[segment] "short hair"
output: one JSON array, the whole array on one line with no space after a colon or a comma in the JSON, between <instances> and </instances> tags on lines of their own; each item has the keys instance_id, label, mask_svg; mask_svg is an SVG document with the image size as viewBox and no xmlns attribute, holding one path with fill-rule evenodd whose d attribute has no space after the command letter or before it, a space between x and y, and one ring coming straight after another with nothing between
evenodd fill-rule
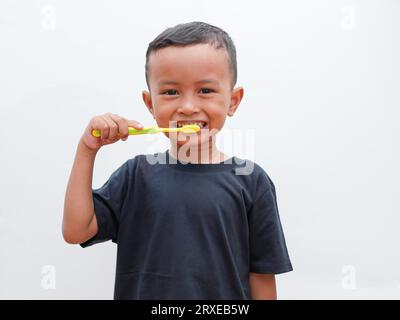
<instances>
[{"instance_id":1,"label":"short hair","mask_svg":"<svg viewBox=\"0 0 400 320\"><path fill-rule=\"evenodd\" d=\"M151 42L149 44L146 54L145 74L147 86L150 90L148 73L149 69L149 58L151 53L163 48L171 46L181 46L181 47L198 44L208 44L212 45L217 49L224 48L228 55L229 64L231 75L231 86L233 88L237 80L237 71L236 48L230 36L222 29L212 25L202 22L195 21L174 26L165 30L160 34Z\"/></svg>"}]
</instances>

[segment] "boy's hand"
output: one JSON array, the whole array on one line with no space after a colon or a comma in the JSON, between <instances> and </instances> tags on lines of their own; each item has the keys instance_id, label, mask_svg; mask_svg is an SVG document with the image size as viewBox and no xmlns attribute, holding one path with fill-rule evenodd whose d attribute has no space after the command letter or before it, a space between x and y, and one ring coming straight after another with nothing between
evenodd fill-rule
<instances>
[{"instance_id":1,"label":"boy's hand","mask_svg":"<svg viewBox=\"0 0 400 320\"><path fill-rule=\"evenodd\" d=\"M97 152L102 146L114 143L121 139L124 141L128 138L129 134L128 127L133 127L136 129L142 129L143 127L140 123L134 120L128 120L115 114L109 113L105 113L107 114L96 116L91 119L81 139L80 143L84 145L88 150L93 152ZM93 130L101 130L101 137L95 137L91 134Z\"/></svg>"}]
</instances>

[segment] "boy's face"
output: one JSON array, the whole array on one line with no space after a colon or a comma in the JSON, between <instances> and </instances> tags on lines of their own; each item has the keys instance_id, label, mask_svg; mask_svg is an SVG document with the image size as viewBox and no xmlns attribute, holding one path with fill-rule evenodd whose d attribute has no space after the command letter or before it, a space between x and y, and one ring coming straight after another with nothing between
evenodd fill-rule
<instances>
[{"instance_id":1,"label":"boy's face","mask_svg":"<svg viewBox=\"0 0 400 320\"><path fill-rule=\"evenodd\" d=\"M227 115L233 116L243 96L243 87L231 89L231 74L226 49L216 49L208 44L198 44L193 46L179 47L173 46L164 48L152 53L149 58L149 67L148 76L150 92L143 91L143 100L155 119L159 127L176 127L188 122L204 122L204 127L197 134L196 144L202 144L210 140L211 135L222 129ZM175 140L178 146L186 142L177 140L172 135L166 134L170 138Z\"/></svg>"}]
</instances>

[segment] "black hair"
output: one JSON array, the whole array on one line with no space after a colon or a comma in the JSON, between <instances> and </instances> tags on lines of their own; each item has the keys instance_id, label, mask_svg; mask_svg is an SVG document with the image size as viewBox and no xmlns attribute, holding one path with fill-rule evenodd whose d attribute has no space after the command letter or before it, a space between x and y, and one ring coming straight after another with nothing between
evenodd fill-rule
<instances>
[{"instance_id":1,"label":"black hair","mask_svg":"<svg viewBox=\"0 0 400 320\"><path fill-rule=\"evenodd\" d=\"M234 44L228 33L218 27L202 22L195 21L174 26L165 30L160 34L151 42L149 44L146 54L145 75L148 88L150 88L148 75L149 63L149 58L151 53L163 48L171 46L186 46L198 44L208 44L212 45L217 49L223 48L227 51L231 75L231 86L233 88L237 80L237 72L236 49Z\"/></svg>"}]
</instances>

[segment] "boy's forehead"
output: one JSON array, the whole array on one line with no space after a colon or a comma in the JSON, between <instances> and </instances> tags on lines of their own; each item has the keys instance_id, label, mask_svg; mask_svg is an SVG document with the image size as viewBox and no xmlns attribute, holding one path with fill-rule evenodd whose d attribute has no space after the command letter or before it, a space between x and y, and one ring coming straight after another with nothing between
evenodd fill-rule
<instances>
[{"instance_id":1,"label":"boy's forehead","mask_svg":"<svg viewBox=\"0 0 400 320\"><path fill-rule=\"evenodd\" d=\"M207 44L179 47L174 46L163 48L151 53L149 60L149 76L150 80L153 84L158 86L168 82L198 82L202 80L212 80L219 83L229 81L230 77L229 58L225 49L219 49Z\"/></svg>"}]
</instances>

